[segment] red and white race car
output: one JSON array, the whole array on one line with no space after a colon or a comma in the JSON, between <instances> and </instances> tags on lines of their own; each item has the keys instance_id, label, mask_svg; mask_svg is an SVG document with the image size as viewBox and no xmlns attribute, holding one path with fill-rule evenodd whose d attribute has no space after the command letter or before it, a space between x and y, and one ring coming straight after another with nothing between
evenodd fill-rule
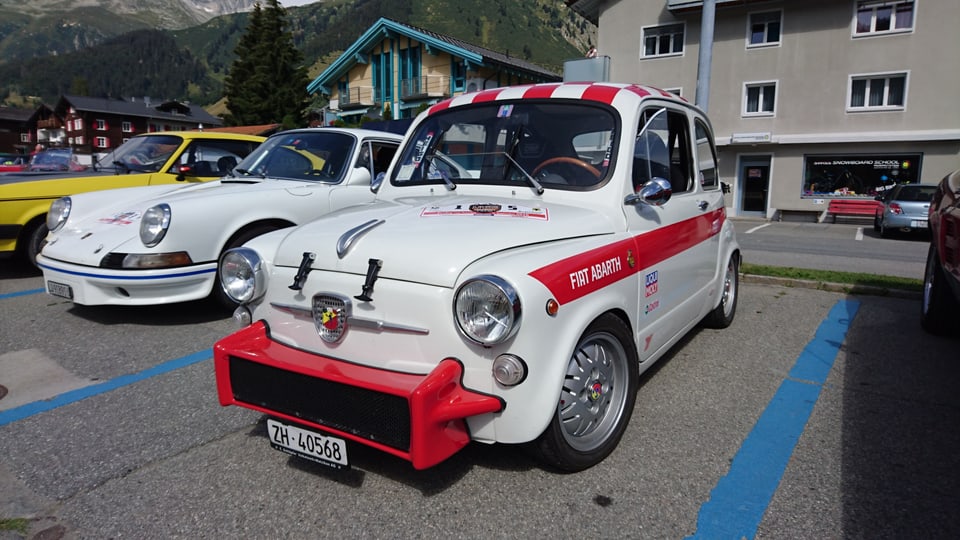
<instances>
[{"instance_id":1,"label":"red and white race car","mask_svg":"<svg viewBox=\"0 0 960 540\"><path fill-rule=\"evenodd\" d=\"M336 467L349 466L348 444L365 444L410 461L417 470L437 465L471 442L525 444L548 465L566 471L582 470L603 460L616 447L631 417L640 375L697 324L722 328L732 323L737 304L740 252L732 223L727 220L711 125L704 113L671 93L647 86L603 83L565 83L501 88L462 95L432 106L414 121L373 203L341 210L299 227L268 233L220 257L222 287L240 305L234 317L247 326L217 343L214 350L219 401L267 413L270 442L278 449Z\"/></svg>"}]
</instances>

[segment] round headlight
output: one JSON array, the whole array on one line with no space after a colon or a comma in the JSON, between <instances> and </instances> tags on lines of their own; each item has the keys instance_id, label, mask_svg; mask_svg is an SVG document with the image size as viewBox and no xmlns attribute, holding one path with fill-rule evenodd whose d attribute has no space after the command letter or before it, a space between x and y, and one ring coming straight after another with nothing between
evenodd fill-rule
<instances>
[{"instance_id":1,"label":"round headlight","mask_svg":"<svg viewBox=\"0 0 960 540\"><path fill-rule=\"evenodd\" d=\"M72 207L72 199L69 197L62 197L53 202L47 214L46 221L48 230L52 232L60 229L66 222L69 217Z\"/></svg>"},{"instance_id":2,"label":"round headlight","mask_svg":"<svg viewBox=\"0 0 960 540\"><path fill-rule=\"evenodd\" d=\"M266 278L262 260L255 250L242 247L228 250L221 258L219 264L219 272L221 285L226 295L238 303L243 304L259 299L265 293L266 285Z\"/></svg>"},{"instance_id":3,"label":"round headlight","mask_svg":"<svg viewBox=\"0 0 960 540\"><path fill-rule=\"evenodd\" d=\"M462 285L457 292L454 301L454 312L458 327L464 336L480 345L491 346L502 342L513 336L519 327L521 316L521 304L515 289L503 279L492 275L484 275L473 278Z\"/></svg>"},{"instance_id":4,"label":"round headlight","mask_svg":"<svg viewBox=\"0 0 960 540\"><path fill-rule=\"evenodd\" d=\"M171 211L169 205L165 204L160 204L147 209L143 214L140 225L140 238L145 247L151 247L156 246L163 238L170 224L171 218Z\"/></svg>"}]
</instances>

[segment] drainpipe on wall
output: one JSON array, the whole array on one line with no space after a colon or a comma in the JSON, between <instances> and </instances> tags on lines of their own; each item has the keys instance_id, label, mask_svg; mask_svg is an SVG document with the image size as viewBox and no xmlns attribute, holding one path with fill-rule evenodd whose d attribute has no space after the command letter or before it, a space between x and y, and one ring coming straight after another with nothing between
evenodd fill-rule
<instances>
[{"instance_id":1,"label":"drainpipe on wall","mask_svg":"<svg viewBox=\"0 0 960 540\"><path fill-rule=\"evenodd\" d=\"M695 103L705 112L708 108L710 79L714 33L715 9L716 0L704 0L701 21L700 52L699 52L697 84Z\"/></svg>"}]
</instances>

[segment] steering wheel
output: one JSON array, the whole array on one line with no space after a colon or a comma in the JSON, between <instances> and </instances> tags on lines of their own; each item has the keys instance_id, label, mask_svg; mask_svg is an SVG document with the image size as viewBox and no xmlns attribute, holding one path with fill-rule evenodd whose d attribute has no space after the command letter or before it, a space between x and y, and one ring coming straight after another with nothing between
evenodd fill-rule
<instances>
[{"instance_id":1,"label":"steering wheel","mask_svg":"<svg viewBox=\"0 0 960 540\"><path fill-rule=\"evenodd\" d=\"M586 162L577 158L562 156L557 156L559 157L550 158L544 161L535 167L531 173L531 176L535 176L540 170L549 165L555 163L566 163L578 166L583 168L592 174L598 179L603 175L598 169Z\"/></svg>"}]
</instances>

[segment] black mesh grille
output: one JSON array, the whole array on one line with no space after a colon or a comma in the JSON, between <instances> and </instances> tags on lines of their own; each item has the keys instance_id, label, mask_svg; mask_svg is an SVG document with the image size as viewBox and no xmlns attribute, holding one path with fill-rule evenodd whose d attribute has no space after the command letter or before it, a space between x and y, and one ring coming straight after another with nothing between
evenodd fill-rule
<instances>
[{"instance_id":1,"label":"black mesh grille","mask_svg":"<svg viewBox=\"0 0 960 540\"><path fill-rule=\"evenodd\" d=\"M235 357L230 357L230 377L234 398L239 401L307 420L352 434L405 451L409 450L410 428L409 407L406 399L370 390L328 381L280 369Z\"/></svg>"}]
</instances>

